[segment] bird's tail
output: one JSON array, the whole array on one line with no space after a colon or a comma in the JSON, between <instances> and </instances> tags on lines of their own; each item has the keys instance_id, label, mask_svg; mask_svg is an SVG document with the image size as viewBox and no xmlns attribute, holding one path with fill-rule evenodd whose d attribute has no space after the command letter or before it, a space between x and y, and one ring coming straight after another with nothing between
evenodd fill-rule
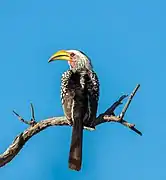
<instances>
[{"instance_id":1,"label":"bird's tail","mask_svg":"<svg viewBox=\"0 0 166 180\"><path fill-rule=\"evenodd\" d=\"M69 157L69 168L79 171L81 169L82 159L82 148L83 130L83 121L87 108L87 99L83 92L79 91L78 93L77 91L73 102L72 114L73 126L71 143Z\"/></svg>"},{"instance_id":2,"label":"bird's tail","mask_svg":"<svg viewBox=\"0 0 166 180\"><path fill-rule=\"evenodd\" d=\"M81 169L82 159L82 146L83 130L83 123L82 119L75 119L73 126L72 134L72 138L71 143L69 157L69 168L71 168L71 169L79 171Z\"/></svg>"}]
</instances>

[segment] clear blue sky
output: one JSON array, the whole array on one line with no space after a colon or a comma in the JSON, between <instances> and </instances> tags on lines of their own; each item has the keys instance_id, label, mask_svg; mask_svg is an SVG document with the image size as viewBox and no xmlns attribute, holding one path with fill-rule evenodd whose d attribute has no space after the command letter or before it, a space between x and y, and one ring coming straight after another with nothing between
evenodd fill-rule
<instances>
[{"instance_id":1,"label":"clear blue sky","mask_svg":"<svg viewBox=\"0 0 166 180\"><path fill-rule=\"evenodd\" d=\"M1 85L0 92L1 125L0 132L0 152L4 151L14 138L18 134L28 127L20 122L12 114L13 108L26 118L30 117L29 105L31 101L35 105L37 121L52 116L58 116L63 114L60 99L60 75L69 68L66 62L58 62L48 65L47 59L56 51L62 49L80 49L89 55L100 80L101 88L101 93L98 113L103 112L115 100L124 93L130 93L137 83L141 83L141 87L126 115L126 120L134 123L145 134L141 137L119 124L104 124L98 127L96 132L84 132L83 165L81 172L75 172L68 169L68 157L71 129L67 127L52 127L42 132L30 140L19 154L11 163L0 169L0 179L5 180L15 179L20 180L50 180L77 179L82 180L101 179L108 180L112 179L121 180L147 180L166 179L166 159L165 154L166 150L165 129L166 124L165 115L165 98L166 86L165 81L166 55L165 51L166 43L166 10L165 12L166 2L161 0L142 0L138 1L126 0L101 0L85 1L72 0L68 1L40 0L1 0L0 5L0 78Z\"/></svg>"}]
</instances>

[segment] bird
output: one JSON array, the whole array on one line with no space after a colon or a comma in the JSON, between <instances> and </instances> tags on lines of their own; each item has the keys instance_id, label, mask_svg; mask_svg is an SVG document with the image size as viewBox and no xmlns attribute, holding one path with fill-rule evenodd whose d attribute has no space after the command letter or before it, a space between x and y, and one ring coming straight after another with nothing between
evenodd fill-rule
<instances>
[{"instance_id":1,"label":"bird","mask_svg":"<svg viewBox=\"0 0 166 180\"><path fill-rule=\"evenodd\" d=\"M78 171L81 169L82 163L82 151L83 129L84 126L89 127L93 127L93 122L95 121L97 112L99 96L99 80L97 75L94 70L92 65L91 60L85 53L79 50L60 50L55 53L49 58L48 62L52 62L56 60L64 60L68 61L69 69L62 74L61 83L61 100L64 114L68 122L72 127L72 132L71 143L70 147L68 164L70 169Z\"/></svg>"}]
</instances>

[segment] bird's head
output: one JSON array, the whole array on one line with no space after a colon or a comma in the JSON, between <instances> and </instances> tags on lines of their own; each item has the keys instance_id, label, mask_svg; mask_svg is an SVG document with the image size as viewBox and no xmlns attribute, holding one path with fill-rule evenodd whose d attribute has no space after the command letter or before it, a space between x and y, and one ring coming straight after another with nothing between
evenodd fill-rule
<instances>
[{"instance_id":1,"label":"bird's head","mask_svg":"<svg viewBox=\"0 0 166 180\"><path fill-rule=\"evenodd\" d=\"M61 50L57 52L50 57L48 62L51 62L55 60L67 60L70 67L70 69L75 70L82 69L80 68L85 68L89 70L91 70L93 68L91 62L91 61L87 55L86 55L82 52L78 50Z\"/></svg>"}]
</instances>

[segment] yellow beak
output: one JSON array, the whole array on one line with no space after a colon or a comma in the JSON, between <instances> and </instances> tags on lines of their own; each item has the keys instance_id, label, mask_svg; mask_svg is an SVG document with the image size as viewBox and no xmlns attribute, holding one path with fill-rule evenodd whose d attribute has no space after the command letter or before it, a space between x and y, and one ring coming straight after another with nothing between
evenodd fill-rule
<instances>
[{"instance_id":1,"label":"yellow beak","mask_svg":"<svg viewBox=\"0 0 166 180\"><path fill-rule=\"evenodd\" d=\"M69 52L68 54L68 52L64 50L61 50L59 51L54 54L49 58L48 62L51 62L55 60L64 60L71 61L70 54Z\"/></svg>"}]
</instances>

